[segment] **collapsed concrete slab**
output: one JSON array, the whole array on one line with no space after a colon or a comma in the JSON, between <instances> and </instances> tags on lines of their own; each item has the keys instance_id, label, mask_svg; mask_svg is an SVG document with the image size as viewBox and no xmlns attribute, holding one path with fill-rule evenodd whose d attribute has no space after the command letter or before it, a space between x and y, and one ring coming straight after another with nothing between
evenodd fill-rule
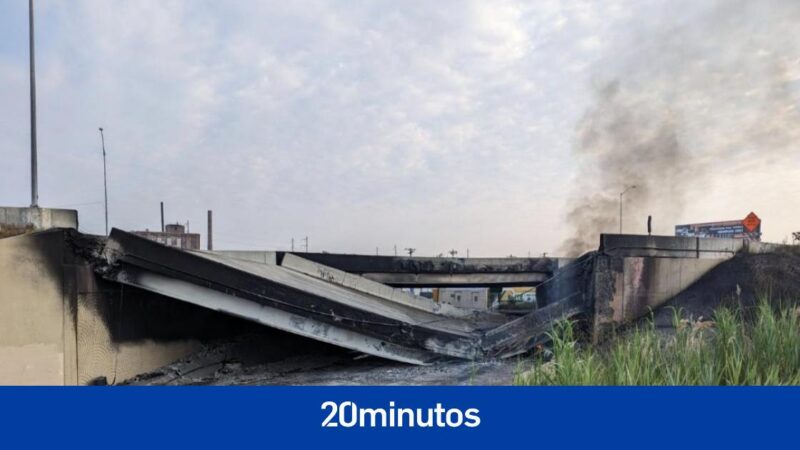
<instances>
[{"instance_id":1,"label":"collapsed concrete slab","mask_svg":"<svg viewBox=\"0 0 800 450\"><path fill-rule=\"evenodd\" d=\"M424 364L445 357L476 359L497 351L482 345L485 334L507 320L495 313L466 312L451 308L443 308L428 299L416 298L410 300L372 282L350 278L349 285L332 282L329 278L309 275L310 269L299 259L288 257L289 267L262 263L211 253L188 252L168 247L116 229L111 234L103 250L101 262L95 267L105 279L250 320L286 331L365 353L411 363ZM517 353L525 349L508 349L505 343L500 356L509 352ZM526 339L516 339L524 348Z\"/></svg>"}]
</instances>

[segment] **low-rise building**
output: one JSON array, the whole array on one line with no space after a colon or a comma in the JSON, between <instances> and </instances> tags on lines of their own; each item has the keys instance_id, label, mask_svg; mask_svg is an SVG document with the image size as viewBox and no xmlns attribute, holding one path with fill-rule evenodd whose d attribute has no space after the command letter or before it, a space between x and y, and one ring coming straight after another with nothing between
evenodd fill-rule
<instances>
[{"instance_id":1,"label":"low-rise building","mask_svg":"<svg viewBox=\"0 0 800 450\"><path fill-rule=\"evenodd\" d=\"M490 309L491 305L489 288L476 288L458 287L456 288L440 288L434 291L434 299L444 304L448 304L456 307L468 309L485 310Z\"/></svg>"},{"instance_id":2,"label":"low-rise building","mask_svg":"<svg viewBox=\"0 0 800 450\"><path fill-rule=\"evenodd\" d=\"M180 224L167 224L164 232L152 231L148 230L142 231L133 231L132 233L137 235L160 243L169 246L183 249L200 250L200 233L187 233L184 225Z\"/></svg>"}]
</instances>

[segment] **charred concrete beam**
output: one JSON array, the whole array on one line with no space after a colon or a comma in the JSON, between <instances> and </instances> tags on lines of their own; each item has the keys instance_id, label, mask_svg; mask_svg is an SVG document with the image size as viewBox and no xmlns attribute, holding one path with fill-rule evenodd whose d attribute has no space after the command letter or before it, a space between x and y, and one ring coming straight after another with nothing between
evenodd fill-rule
<instances>
[{"instance_id":1,"label":"charred concrete beam","mask_svg":"<svg viewBox=\"0 0 800 450\"><path fill-rule=\"evenodd\" d=\"M569 319L578 315L590 312L589 299L582 295L574 295L555 302L508 323L487 332L482 343L482 351L485 356L507 358L526 352L538 344L548 340L547 334L557 321Z\"/></svg>"},{"instance_id":2,"label":"charred concrete beam","mask_svg":"<svg viewBox=\"0 0 800 450\"><path fill-rule=\"evenodd\" d=\"M513 287L536 286L548 279L552 275L542 272L531 272L527 273L462 273L446 274L424 273L363 273L362 276L373 281L395 287L449 287L453 286L464 287Z\"/></svg>"},{"instance_id":3,"label":"charred concrete beam","mask_svg":"<svg viewBox=\"0 0 800 450\"><path fill-rule=\"evenodd\" d=\"M113 276L116 281L168 297L255 322L277 329L360 352L412 364L429 364L442 356L424 349L395 344L346 327L319 320L313 315L299 314L261 304L245 301L235 295L231 295L187 281L153 272L131 267L118 272Z\"/></svg>"},{"instance_id":4,"label":"charred concrete beam","mask_svg":"<svg viewBox=\"0 0 800 450\"><path fill-rule=\"evenodd\" d=\"M298 255L309 260L350 273L361 274L379 274L386 277L390 274L437 275L472 275L474 280L478 279L477 275L545 274L550 276L559 266L559 258L470 258L404 257L319 253L303 253ZM400 283L404 282L402 278L397 277ZM491 282L491 278L486 278L487 282ZM279 253L279 260L283 256ZM414 280L406 282L411 284Z\"/></svg>"},{"instance_id":5,"label":"charred concrete beam","mask_svg":"<svg viewBox=\"0 0 800 450\"><path fill-rule=\"evenodd\" d=\"M234 298L238 302L309 318L317 322L355 332L389 343L450 356L471 359L479 356L476 344L481 333L479 321L468 321L424 312L407 305L390 304L369 296L279 267L238 260L226 262L223 256L214 261L212 254L200 255L168 247L116 229L111 234L105 252L107 267L99 269L106 278L119 282L132 284L147 289L147 285L141 281L151 275L157 275L206 288ZM181 296L179 300L192 301L191 297Z\"/></svg>"},{"instance_id":6,"label":"charred concrete beam","mask_svg":"<svg viewBox=\"0 0 800 450\"><path fill-rule=\"evenodd\" d=\"M299 259L288 267L228 257L208 252L190 252L165 246L116 229L111 234L94 269L106 279L267 325L275 328L377 356L421 364L443 357L471 359L510 356L529 350L554 319L567 317L584 310L582 297L565 299L525 317L498 326L498 314L474 312L470 315L454 314L446 308L425 307L417 302L404 302L389 293L386 289L366 280L330 280L322 273L302 273L319 271L322 265L306 267ZM343 272L325 269L327 275Z\"/></svg>"},{"instance_id":7,"label":"charred concrete beam","mask_svg":"<svg viewBox=\"0 0 800 450\"><path fill-rule=\"evenodd\" d=\"M405 257L320 253L300 253L302 258L330 267L350 273L361 275L368 279L394 287L446 287L451 286L474 287L494 287L535 286L552 276L564 260L559 258L471 258ZM279 252L278 261L280 262L286 253Z\"/></svg>"}]
</instances>

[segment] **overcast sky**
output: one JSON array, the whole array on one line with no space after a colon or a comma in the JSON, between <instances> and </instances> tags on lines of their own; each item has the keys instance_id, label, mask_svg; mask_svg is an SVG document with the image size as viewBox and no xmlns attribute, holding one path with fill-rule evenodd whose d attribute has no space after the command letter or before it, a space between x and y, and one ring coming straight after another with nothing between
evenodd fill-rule
<instances>
[{"instance_id":1,"label":"overcast sky","mask_svg":"<svg viewBox=\"0 0 800 450\"><path fill-rule=\"evenodd\" d=\"M718 14L720 1L301 1L37 0L37 80L39 119L40 205L79 209L82 231L103 233L103 185L99 125L106 129L111 226L127 229L159 228L159 201L165 201L167 222L190 222L192 230L205 234L205 210L214 209L216 248L287 249L291 238L310 237L310 250L387 254L410 246L427 256L453 249L476 256L556 253L570 232L565 220L580 172L575 150L578 123L593 104L599 87L634 70L644 75L666 33L689 31L701 41L717 32L707 16ZM728 142L706 159L723 160L690 189L692 201L678 213L659 217L657 205L652 206L658 232L670 233L675 223L743 218L751 209L763 218L766 239L778 242L800 227L800 151L755 161L734 151L738 142ZM0 4L0 205L26 206L30 202L27 1L3 0ZM751 56L765 51L779 58L788 102L781 105L782 128L795 126L800 60L795 33L783 31L753 47L732 47ZM729 136L737 121L711 121L683 112L689 124L683 137L692 152L703 153L711 137ZM717 87L733 83L723 99L743 98L737 53L713 69ZM764 1L765 14L726 11L734 21L760 20L771 33L786 15L787 2ZM685 56L701 62L729 44L727 34L712 47ZM625 217L631 231L643 232L644 217ZM705 105L702 114L719 118L718 111ZM738 33L739 25L718 32ZM698 106L682 99L680 108ZM690 88L707 93L696 81ZM674 77L660 77L661 87Z\"/></svg>"}]
</instances>

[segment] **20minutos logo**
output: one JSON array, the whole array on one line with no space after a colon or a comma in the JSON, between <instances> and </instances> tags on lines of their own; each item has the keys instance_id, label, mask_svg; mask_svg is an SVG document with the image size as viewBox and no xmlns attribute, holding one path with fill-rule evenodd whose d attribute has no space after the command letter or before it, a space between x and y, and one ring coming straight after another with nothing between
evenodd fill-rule
<instances>
[{"instance_id":1,"label":"20minutos logo","mask_svg":"<svg viewBox=\"0 0 800 450\"><path fill-rule=\"evenodd\" d=\"M395 402L389 401L389 408L364 408L351 401L346 401L339 403L327 401L321 404L321 409L329 412L322 422L322 427L378 427L385 428L404 427L457 428L463 426L471 428L479 426L481 422L478 408L470 408L465 411L455 408L445 409L440 402L433 408L395 408Z\"/></svg>"}]
</instances>

